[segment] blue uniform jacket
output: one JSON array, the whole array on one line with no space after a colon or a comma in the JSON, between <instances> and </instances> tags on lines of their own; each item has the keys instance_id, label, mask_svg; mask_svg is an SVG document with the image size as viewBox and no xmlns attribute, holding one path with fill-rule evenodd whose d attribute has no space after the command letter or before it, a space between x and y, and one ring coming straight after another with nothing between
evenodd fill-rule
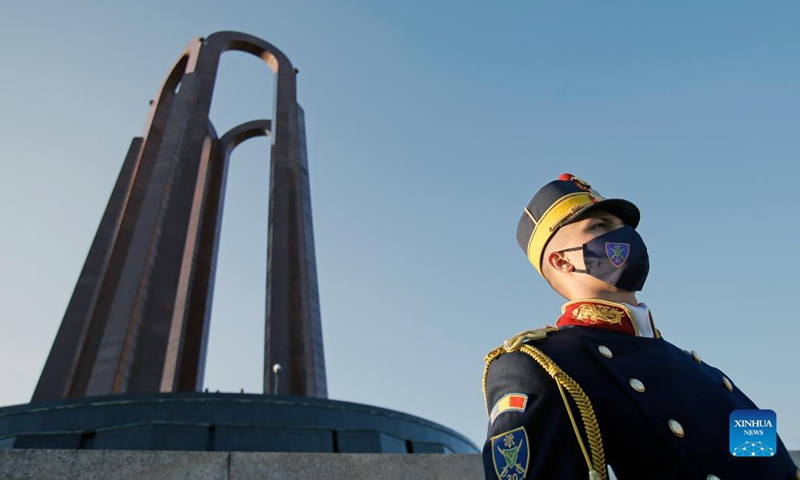
<instances>
[{"instance_id":1,"label":"blue uniform jacket","mask_svg":"<svg viewBox=\"0 0 800 480\"><path fill-rule=\"evenodd\" d=\"M526 340L524 335L487 355L484 384L487 409L492 417L483 451L486 479L518 480L524 478L533 480L606 478L605 464L610 464L618 480L693 479L800 480L800 474L780 439L773 457L737 458L729 452L729 415L735 409L757 409L756 405L721 371L704 362L698 354L680 349L662 338L650 338L585 326L569 325L548 332L538 330Z\"/></svg>"}]
</instances>

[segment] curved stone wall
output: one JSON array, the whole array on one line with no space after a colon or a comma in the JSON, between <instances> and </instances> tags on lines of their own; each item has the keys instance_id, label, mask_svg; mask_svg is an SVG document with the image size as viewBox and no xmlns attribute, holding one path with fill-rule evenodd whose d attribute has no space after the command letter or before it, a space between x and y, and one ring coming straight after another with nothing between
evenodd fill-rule
<instances>
[{"instance_id":1,"label":"curved stone wall","mask_svg":"<svg viewBox=\"0 0 800 480\"><path fill-rule=\"evenodd\" d=\"M475 453L479 450L464 436L439 424L401 412L360 404L317 398L271 395L187 392L144 395L119 395L58 400L0 408L0 448L41 448L74 449L305 452L377 453Z\"/></svg>"}]
</instances>

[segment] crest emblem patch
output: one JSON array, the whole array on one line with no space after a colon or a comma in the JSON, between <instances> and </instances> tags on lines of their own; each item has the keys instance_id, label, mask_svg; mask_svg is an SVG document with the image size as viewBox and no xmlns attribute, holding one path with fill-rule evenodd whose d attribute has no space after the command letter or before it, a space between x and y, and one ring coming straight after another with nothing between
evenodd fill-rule
<instances>
[{"instance_id":1,"label":"crest emblem patch","mask_svg":"<svg viewBox=\"0 0 800 480\"><path fill-rule=\"evenodd\" d=\"M630 245L626 243L607 243L605 245L606 254L613 265L618 268L626 261L629 256L630 250Z\"/></svg>"},{"instance_id":2,"label":"crest emblem patch","mask_svg":"<svg viewBox=\"0 0 800 480\"><path fill-rule=\"evenodd\" d=\"M500 480L520 480L525 478L529 466L530 452L529 444L527 434L524 427L519 427L491 438L492 456L496 474Z\"/></svg>"}]
</instances>

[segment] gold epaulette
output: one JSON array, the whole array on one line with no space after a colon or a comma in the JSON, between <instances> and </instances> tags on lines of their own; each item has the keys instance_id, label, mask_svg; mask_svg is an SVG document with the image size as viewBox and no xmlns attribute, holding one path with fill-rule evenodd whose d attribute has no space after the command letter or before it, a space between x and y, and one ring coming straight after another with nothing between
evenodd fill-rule
<instances>
[{"instance_id":1,"label":"gold epaulette","mask_svg":"<svg viewBox=\"0 0 800 480\"><path fill-rule=\"evenodd\" d=\"M558 330L558 327L547 326L545 327L523 331L509 338L503 342L503 345L496 348L489 352L484 358L484 360L488 371L488 364L503 353L510 353L519 350L525 341L532 340L540 340L545 338L547 334Z\"/></svg>"},{"instance_id":2,"label":"gold epaulette","mask_svg":"<svg viewBox=\"0 0 800 480\"><path fill-rule=\"evenodd\" d=\"M491 362L504 353L510 353L519 350L526 340L540 340L546 337L547 334L558 330L558 327L547 326L545 327L523 331L515 335L504 341L502 345L492 350L484 357L485 365L483 376L482 389L484 394L485 404L486 402L486 383Z\"/></svg>"},{"instance_id":3,"label":"gold epaulette","mask_svg":"<svg viewBox=\"0 0 800 480\"><path fill-rule=\"evenodd\" d=\"M558 327L547 326L545 327L523 331L505 340L502 345L492 350L484 357L485 365L483 376L482 388L486 402L486 383L491 362L504 353L510 353L519 350L526 340L540 340L546 337L547 334L558 330Z\"/></svg>"},{"instance_id":4,"label":"gold epaulette","mask_svg":"<svg viewBox=\"0 0 800 480\"><path fill-rule=\"evenodd\" d=\"M558 327L546 326L546 327L530 330L523 331L505 340L502 347L504 351L508 353L519 350L525 341L532 340L540 340L545 338L547 334L558 330Z\"/></svg>"}]
</instances>

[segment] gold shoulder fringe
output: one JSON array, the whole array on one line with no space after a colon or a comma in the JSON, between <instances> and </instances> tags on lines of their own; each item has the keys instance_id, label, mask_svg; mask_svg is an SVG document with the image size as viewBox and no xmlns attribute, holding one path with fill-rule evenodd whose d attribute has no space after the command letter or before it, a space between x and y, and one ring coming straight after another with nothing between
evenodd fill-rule
<instances>
[{"instance_id":1,"label":"gold shoulder fringe","mask_svg":"<svg viewBox=\"0 0 800 480\"><path fill-rule=\"evenodd\" d=\"M547 334L558 330L558 327L547 326L547 327L523 331L515 335L504 341L502 348L504 351L508 353L519 350L525 341L532 340L540 340L545 338Z\"/></svg>"},{"instance_id":2,"label":"gold shoulder fringe","mask_svg":"<svg viewBox=\"0 0 800 480\"><path fill-rule=\"evenodd\" d=\"M540 340L545 338L547 334L558 330L558 327L547 326L545 327L523 331L504 341L503 345L496 348L489 352L484 358L485 364L482 382L482 390L484 394L484 398L488 414L488 405L486 395L486 385L490 364L503 353L510 353L518 350L523 346L525 341L530 340Z\"/></svg>"},{"instance_id":3,"label":"gold shoulder fringe","mask_svg":"<svg viewBox=\"0 0 800 480\"><path fill-rule=\"evenodd\" d=\"M485 363L489 363L503 353L510 353L519 350L525 341L532 340L539 340L543 339L551 332L557 331L559 327L546 326L545 327L523 331L509 338L503 342L503 345L496 348L489 352L484 358Z\"/></svg>"}]
</instances>

